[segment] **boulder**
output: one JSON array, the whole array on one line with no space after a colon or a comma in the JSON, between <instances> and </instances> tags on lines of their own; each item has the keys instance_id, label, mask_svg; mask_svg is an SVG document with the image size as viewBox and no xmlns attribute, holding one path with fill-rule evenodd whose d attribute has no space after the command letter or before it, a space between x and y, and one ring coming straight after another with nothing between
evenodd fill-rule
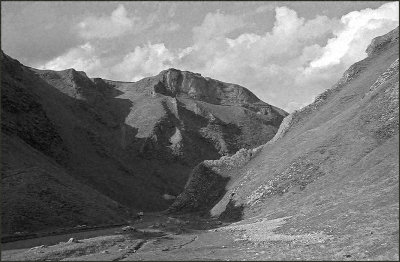
<instances>
[{"instance_id":1,"label":"boulder","mask_svg":"<svg viewBox=\"0 0 400 262\"><path fill-rule=\"evenodd\" d=\"M79 243L79 241L78 240L74 238L70 238L67 243Z\"/></svg>"},{"instance_id":2,"label":"boulder","mask_svg":"<svg viewBox=\"0 0 400 262\"><path fill-rule=\"evenodd\" d=\"M131 231L135 232L138 230L134 227L130 226L126 226L121 229L124 231Z\"/></svg>"},{"instance_id":3,"label":"boulder","mask_svg":"<svg viewBox=\"0 0 400 262\"><path fill-rule=\"evenodd\" d=\"M172 200L176 199L176 196L171 195L167 194L164 194L163 197L163 199L168 200Z\"/></svg>"}]
</instances>

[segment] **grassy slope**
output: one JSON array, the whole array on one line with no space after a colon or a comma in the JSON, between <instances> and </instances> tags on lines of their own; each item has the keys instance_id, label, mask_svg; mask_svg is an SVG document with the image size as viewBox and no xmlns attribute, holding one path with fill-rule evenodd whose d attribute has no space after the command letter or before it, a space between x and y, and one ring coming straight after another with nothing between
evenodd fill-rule
<instances>
[{"instance_id":1,"label":"grassy slope","mask_svg":"<svg viewBox=\"0 0 400 262\"><path fill-rule=\"evenodd\" d=\"M282 242L274 245L275 253L270 256L288 259L300 258L307 259L341 259L349 254L352 259L398 259L398 191L399 162L398 135L398 59L398 31L393 43L381 46L366 59L358 63L347 71L341 84L335 87L326 97L289 117L294 119L281 128L286 129L278 139L253 152L243 151L235 156L236 162L228 158L217 161L204 161L202 172L194 172L186 190L172 206L176 208L187 208L189 203L200 201L207 195L211 195L217 190L197 186L196 182L200 181L205 172L219 183L224 177L229 180L226 184L223 196L219 201L206 204L212 215L232 216L248 218L258 215L271 219L292 216L285 225L280 228L278 233L291 234L305 234L315 232L322 232L334 237L330 242L318 245L288 245ZM374 91L369 89L379 78L385 80L376 85ZM393 64L392 70L386 70Z\"/></svg>"},{"instance_id":2,"label":"grassy slope","mask_svg":"<svg viewBox=\"0 0 400 262\"><path fill-rule=\"evenodd\" d=\"M103 224L120 223L124 222L127 215L123 206L75 180L61 167L53 160L33 148L17 137L2 134L2 161L7 165L2 167L2 236L18 231L33 232L40 230L46 230L85 224L89 226Z\"/></svg>"}]
</instances>

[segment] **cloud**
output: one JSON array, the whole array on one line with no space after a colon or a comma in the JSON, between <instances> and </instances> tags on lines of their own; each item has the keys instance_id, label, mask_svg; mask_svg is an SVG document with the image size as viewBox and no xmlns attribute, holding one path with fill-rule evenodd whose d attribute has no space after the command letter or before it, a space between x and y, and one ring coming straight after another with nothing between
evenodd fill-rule
<instances>
[{"instance_id":1,"label":"cloud","mask_svg":"<svg viewBox=\"0 0 400 262\"><path fill-rule=\"evenodd\" d=\"M177 7L176 3L170 3L170 6L167 13L168 17L172 18L173 17L175 16Z\"/></svg>"},{"instance_id":2,"label":"cloud","mask_svg":"<svg viewBox=\"0 0 400 262\"><path fill-rule=\"evenodd\" d=\"M247 87L265 101L291 111L308 103L317 95L333 85L350 65L367 56L365 50L374 37L384 34L398 26L398 3L394 2L383 5L376 9L367 9L347 14L339 19L320 16L307 20L301 17L292 9L285 7L276 7L275 23L271 31L264 34L244 33L233 39L226 37L222 39L217 37L209 38L207 42L199 42L195 44L193 49L181 59L181 66L224 81L238 83ZM335 63L318 64L326 58ZM332 60L329 51L336 55Z\"/></svg>"},{"instance_id":3,"label":"cloud","mask_svg":"<svg viewBox=\"0 0 400 262\"><path fill-rule=\"evenodd\" d=\"M132 81L136 81L147 76L153 75L163 70L164 69L172 66L174 58L174 54L173 54L166 48L164 44L153 44L149 43L142 47L136 47L134 51L126 55L121 62L112 67L110 70L113 76L117 77L124 76L124 80Z\"/></svg>"},{"instance_id":4,"label":"cloud","mask_svg":"<svg viewBox=\"0 0 400 262\"><path fill-rule=\"evenodd\" d=\"M293 101L289 102L285 108L285 111L290 112L294 112L294 111L304 107L311 103L313 100L312 98L311 100L303 103L301 103Z\"/></svg>"},{"instance_id":5,"label":"cloud","mask_svg":"<svg viewBox=\"0 0 400 262\"><path fill-rule=\"evenodd\" d=\"M157 34L163 34L168 33L175 32L181 29L181 27L178 23L174 22L170 22L168 23L164 23L160 25L156 31Z\"/></svg>"},{"instance_id":6,"label":"cloud","mask_svg":"<svg viewBox=\"0 0 400 262\"><path fill-rule=\"evenodd\" d=\"M164 44L154 44L148 43L142 47L138 46L131 52L121 58L117 56L113 57L101 56L99 49L89 43L71 49L64 54L42 65L38 65L37 68L42 69L62 70L70 68L81 71L85 71L89 77L96 77L100 76L104 78L109 79L128 81L136 81L148 76L154 75L166 68L172 67L175 58L174 54L167 49Z\"/></svg>"},{"instance_id":7,"label":"cloud","mask_svg":"<svg viewBox=\"0 0 400 262\"><path fill-rule=\"evenodd\" d=\"M133 29L135 22L139 19L134 17L130 18L128 17L127 12L124 6L120 4L111 14L110 16L97 17L93 16L86 18L78 24L78 30L80 36L86 39L101 38L113 38L122 35L128 31Z\"/></svg>"},{"instance_id":8,"label":"cloud","mask_svg":"<svg viewBox=\"0 0 400 262\"><path fill-rule=\"evenodd\" d=\"M275 9L276 14L274 26L271 31L261 35L252 33L245 33L233 38L215 36L210 38L205 42L199 41L179 59L180 67L187 70L196 71L214 78L229 82L237 83L247 87L262 99L275 105L286 108L290 101L294 101L304 94L301 86L295 86L296 76L301 74L307 64L321 54L321 47L313 43L322 39L326 41L332 30L338 26L339 20L321 16L307 21L303 18L299 17L295 11L285 7L279 7ZM309 100L311 94L307 94L307 98L299 99L299 105Z\"/></svg>"},{"instance_id":9,"label":"cloud","mask_svg":"<svg viewBox=\"0 0 400 262\"><path fill-rule=\"evenodd\" d=\"M13 57L18 58L20 62L29 65L39 62L43 63L53 58L62 54L67 50L83 43L70 26L71 20L75 20L54 7L53 3L40 1L22 2L1 2L1 45L3 50L9 55Z\"/></svg>"},{"instance_id":10,"label":"cloud","mask_svg":"<svg viewBox=\"0 0 400 262\"><path fill-rule=\"evenodd\" d=\"M372 38L380 34L383 34L387 32L387 28L393 28L398 25L399 17L399 6L398 2L393 2L382 5L380 8L374 10L369 8L364 10L351 12L341 18L342 28L334 33L335 37L330 39L328 43L324 48L322 56L319 57L311 62L311 67L325 67L331 65L339 64L346 55L351 55L353 60L357 60L362 58L365 56L365 52L364 52Z\"/></svg>"},{"instance_id":11,"label":"cloud","mask_svg":"<svg viewBox=\"0 0 400 262\"><path fill-rule=\"evenodd\" d=\"M201 25L193 28L193 38L195 42L200 42L207 41L213 38L219 37L223 37L232 32L244 26L244 23L240 16L228 15L222 13L221 14L219 10L215 13L208 13L205 17Z\"/></svg>"},{"instance_id":12,"label":"cloud","mask_svg":"<svg viewBox=\"0 0 400 262\"><path fill-rule=\"evenodd\" d=\"M300 18L296 11L284 6L275 8L275 21L271 30L258 34L245 31L233 38L231 33L246 29L246 23L243 19L243 15L238 16L216 12L207 14L201 24L192 30L193 44L181 49L171 49L161 42L153 44L149 43L137 46L120 56L109 57L102 54L103 50L88 44L72 49L65 54L48 62L46 68L76 67L87 72L91 76L98 76L116 80L135 81L141 78L157 74L162 70L171 67L192 71L223 81L240 84L248 88L264 101L291 112L311 102L315 96L333 85L350 65L366 56L365 49L374 37L387 33L398 25L398 2L384 4L376 9L366 9L349 13L338 19L325 16L317 16L311 19Z\"/></svg>"},{"instance_id":13,"label":"cloud","mask_svg":"<svg viewBox=\"0 0 400 262\"><path fill-rule=\"evenodd\" d=\"M64 54L46 63L38 66L39 69L43 69L62 70L66 69L73 68L77 70L88 72L92 72L93 70L97 71L96 69L100 68L100 61L96 54L95 48L89 43L84 43L86 44L70 49Z\"/></svg>"}]
</instances>

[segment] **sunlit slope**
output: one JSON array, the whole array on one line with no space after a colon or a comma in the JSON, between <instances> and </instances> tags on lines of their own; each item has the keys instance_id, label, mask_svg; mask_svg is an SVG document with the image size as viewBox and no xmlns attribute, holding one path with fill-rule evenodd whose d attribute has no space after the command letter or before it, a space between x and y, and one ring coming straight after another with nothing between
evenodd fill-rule
<instances>
[{"instance_id":1,"label":"sunlit slope","mask_svg":"<svg viewBox=\"0 0 400 262\"><path fill-rule=\"evenodd\" d=\"M377 259L398 257L399 150L398 129L399 114L398 35L398 28L385 35L374 40L368 50L368 57L349 68L338 84L317 98L314 103L286 117L274 139L265 145L253 150L242 150L232 157L226 157L213 161L205 161L194 169L185 190L172 205L170 211L193 211L202 210L209 211L211 215L229 219L241 219L259 215L270 218L291 217L279 231L288 234L323 232L334 237L332 241L319 250L328 257L341 252L359 253L357 258L373 257Z\"/></svg>"}]
</instances>

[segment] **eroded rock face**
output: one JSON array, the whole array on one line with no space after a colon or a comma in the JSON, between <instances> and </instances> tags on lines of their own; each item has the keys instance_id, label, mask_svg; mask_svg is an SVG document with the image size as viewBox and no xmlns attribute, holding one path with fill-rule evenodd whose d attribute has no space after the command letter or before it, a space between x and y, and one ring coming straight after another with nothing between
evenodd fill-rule
<instances>
[{"instance_id":1,"label":"eroded rock face","mask_svg":"<svg viewBox=\"0 0 400 262\"><path fill-rule=\"evenodd\" d=\"M164 87L165 92L175 96L186 96L196 100L198 100L214 104L228 104L232 105L247 104L261 102L257 97L248 90L238 85L225 83L215 80L209 78L205 78L198 74L186 71L181 71L174 69L167 69L169 70L162 71L159 76Z\"/></svg>"},{"instance_id":2,"label":"eroded rock face","mask_svg":"<svg viewBox=\"0 0 400 262\"><path fill-rule=\"evenodd\" d=\"M225 156L217 160L205 160L194 168L191 173L184 190L177 198L168 209L169 212L183 212L204 211L206 212L213 208L224 194L226 194L226 188L228 183L232 178L229 173L230 170L240 169L241 167L245 165L262 150L262 146L252 149L241 149L232 156ZM235 194L233 191L230 195Z\"/></svg>"},{"instance_id":3,"label":"eroded rock face","mask_svg":"<svg viewBox=\"0 0 400 262\"><path fill-rule=\"evenodd\" d=\"M257 109L262 114L271 114L286 115L287 113L280 109L267 104L263 102L247 89L239 85L227 83L201 76L200 74L187 71L182 71L172 68L160 72L157 76L145 78L131 85L136 89L153 95L160 94L173 97L189 98L197 101L201 101L217 105L240 105L252 109Z\"/></svg>"}]
</instances>

